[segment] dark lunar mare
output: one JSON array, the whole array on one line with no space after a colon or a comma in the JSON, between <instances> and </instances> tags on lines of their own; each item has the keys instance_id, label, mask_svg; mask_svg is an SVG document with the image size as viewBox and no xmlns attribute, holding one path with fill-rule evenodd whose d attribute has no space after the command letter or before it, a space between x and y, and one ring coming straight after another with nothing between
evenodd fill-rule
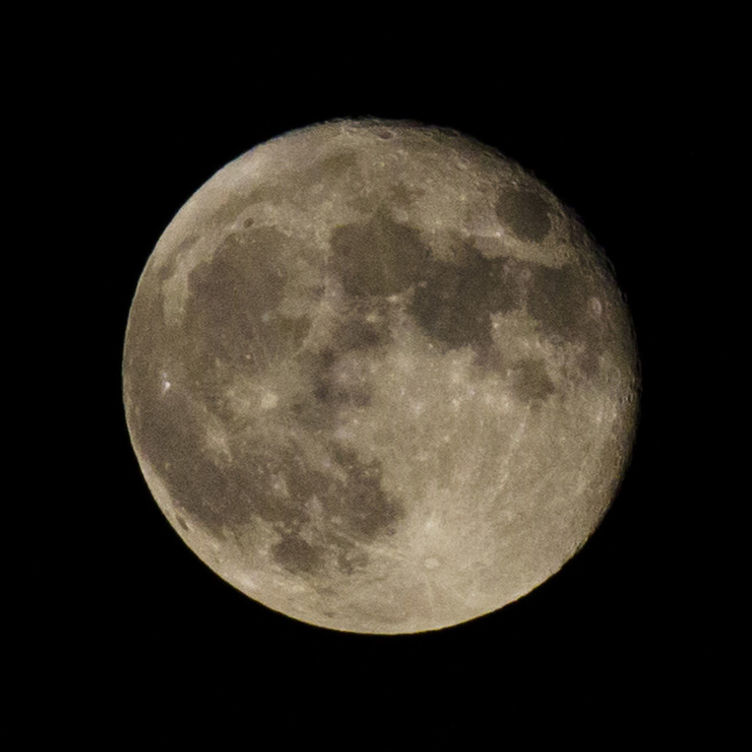
<instances>
[{"instance_id":1,"label":"dark lunar mare","mask_svg":"<svg viewBox=\"0 0 752 752\"><path fill-rule=\"evenodd\" d=\"M254 514L272 523L282 539L272 547L272 553L277 562L286 569L299 574L316 572L329 562L347 574L366 566L368 557L356 544L370 542L396 532L398 522L404 515L403 503L385 491L382 484L382 469L379 462L362 462L354 451L332 440L324 440L324 446L337 472L323 473L307 464L300 447L292 446L283 452L275 452L274 465L264 463L261 473L255 474L248 490L247 502ZM275 487L277 478L284 478L284 494ZM318 516L325 521L319 525Z\"/></svg>"},{"instance_id":2,"label":"dark lunar mare","mask_svg":"<svg viewBox=\"0 0 752 752\"><path fill-rule=\"evenodd\" d=\"M175 326L165 326L159 284L143 284L131 313L126 344L125 393L138 395L138 401L128 405L128 420L136 446L166 486L178 510L185 530L187 519L218 538L230 530L251 530L263 519L281 536L270 551L282 567L297 574L312 573L329 563L349 574L367 565L367 557L356 544L392 534L404 513L404 504L383 489L379 462L362 462L355 452L332 439L330 430L339 407L368 405L370 397L366 382L342 385L332 376L338 360L351 353L388 345L388 331L366 320L373 307L353 303L351 312L332 335L331 346L314 353L301 348L311 320L282 317L277 310L284 296L285 277L278 262L281 242L290 242L268 227L228 235L210 260L191 271L184 318ZM242 419L223 396L236 373L261 374L275 361L284 362L297 357L311 376L311 391L298 395L297 408L302 406L310 421L271 443L268 438L255 440L252 425L246 435L233 435L232 427ZM307 464L301 444L307 441L322 442L336 472L323 473ZM207 424L212 415L228 430L227 456L206 451ZM144 273L163 282L175 272L174 263L168 263L155 275L152 263ZM315 524L312 501L315 497L327 524Z\"/></svg>"},{"instance_id":3,"label":"dark lunar mare","mask_svg":"<svg viewBox=\"0 0 752 752\"><path fill-rule=\"evenodd\" d=\"M382 206L365 221L336 227L331 235L332 267L340 277L344 289L354 300L375 299L412 290L408 310L423 331L445 350L472 347L478 364L511 376L511 385L525 401L543 400L555 391L543 359L512 360L494 344L491 315L524 309L537 321L541 335L555 344L575 344L581 373L588 378L596 373L601 352L607 347L610 333L617 342L623 331L608 333L609 324L595 318L589 306L590 296L602 294L603 274L588 278L583 269L573 264L554 268L510 257L485 258L471 241L458 239L452 261L443 261L433 257L415 229L394 220ZM550 207L546 199L529 189L505 189L499 193L496 209L500 219L520 238L534 242L543 239L551 229ZM343 395L326 383L320 385L318 395L323 399L365 402L365 395Z\"/></svg>"},{"instance_id":4,"label":"dark lunar mare","mask_svg":"<svg viewBox=\"0 0 752 752\"><path fill-rule=\"evenodd\" d=\"M463 247L457 255L461 263L451 263L433 259L424 265L422 278L417 285L408 309L422 330L445 351L469 346L474 350L477 364L511 376L511 385L524 401L544 399L555 391L542 359L512 359L503 350L503 333L501 349L494 340L492 314L504 314L523 309L536 321L541 335L553 343L575 345L581 370L586 377L594 375L600 355L607 346L607 327L592 314L588 300L596 291L597 280L587 278L582 270L572 265L553 268L509 257L487 258L471 245Z\"/></svg>"},{"instance_id":5,"label":"dark lunar mare","mask_svg":"<svg viewBox=\"0 0 752 752\"><path fill-rule=\"evenodd\" d=\"M500 192L495 206L497 215L503 227L509 228L518 238L530 242L542 241L548 234L551 229L550 208L546 199L534 190L516 189L505 189Z\"/></svg>"},{"instance_id":6,"label":"dark lunar mare","mask_svg":"<svg viewBox=\"0 0 752 752\"><path fill-rule=\"evenodd\" d=\"M340 277L346 293L357 297L368 296L388 296L403 291L420 278L422 268L429 256L429 249L421 242L419 232L415 229L395 221L383 209L379 209L371 218L364 222L353 223L335 228L331 236L331 244L334 260L333 265Z\"/></svg>"}]
</instances>

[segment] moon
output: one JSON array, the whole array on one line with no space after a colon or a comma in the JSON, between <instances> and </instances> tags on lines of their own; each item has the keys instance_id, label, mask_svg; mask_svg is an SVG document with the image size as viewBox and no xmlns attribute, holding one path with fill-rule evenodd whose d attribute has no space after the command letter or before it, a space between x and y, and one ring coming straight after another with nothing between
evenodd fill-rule
<instances>
[{"instance_id":1,"label":"moon","mask_svg":"<svg viewBox=\"0 0 752 752\"><path fill-rule=\"evenodd\" d=\"M637 347L629 312L604 253L575 217L543 184L499 152L455 131L410 122L367 119L328 122L292 131L255 147L218 171L188 200L162 234L141 275L129 313L123 357L123 396L127 425L137 460L156 502L185 543L218 575L257 602L295 619L334 630L382 634L412 633L449 627L500 609L545 581L580 549L605 515L627 466L634 437L640 384Z\"/></svg>"}]
</instances>

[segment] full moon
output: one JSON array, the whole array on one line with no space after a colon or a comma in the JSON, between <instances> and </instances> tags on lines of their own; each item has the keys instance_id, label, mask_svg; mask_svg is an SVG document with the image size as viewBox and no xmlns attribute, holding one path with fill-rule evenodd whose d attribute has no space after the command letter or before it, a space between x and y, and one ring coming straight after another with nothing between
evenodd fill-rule
<instances>
[{"instance_id":1,"label":"full moon","mask_svg":"<svg viewBox=\"0 0 752 752\"><path fill-rule=\"evenodd\" d=\"M575 216L539 181L497 151L454 131L407 121L340 120L301 128L257 146L219 170L185 204L162 234L142 273L130 310L123 357L123 398L131 441L146 482L162 511L187 545L218 575L257 602L302 622L341 631L390 634L440 629L490 613L523 596L550 577L587 541L611 503L628 461L635 430L639 385L637 352L631 319L606 257Z\"/></svg>"}]
</instances>

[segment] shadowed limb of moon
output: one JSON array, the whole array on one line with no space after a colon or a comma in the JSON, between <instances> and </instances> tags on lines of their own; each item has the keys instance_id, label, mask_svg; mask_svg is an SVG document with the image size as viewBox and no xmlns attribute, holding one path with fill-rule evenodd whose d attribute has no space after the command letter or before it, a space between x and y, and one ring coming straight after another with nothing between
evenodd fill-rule
<instances>
[{"instance_id":1,"label":"shadowed limb of moon","mask_svg":"<svg viewBox=\"0 0 752 752\"><path fill-rule=\"evenodd\" d=\"M250 597L296 619L333 629L374 633L403 633L442 628L491 612L524 595L558 570L586 541L607 509L626 466L634 433L638 386L636 349L628 312L603 255L579 223L544 186L495 151L453 132L396 121L338 121L294 131L255 148L220 170L186 203L162 235L141 276L129 315L123 363L124 402L131 441L150 490L181 537L211 569Z\"/></svg>"}]
</instances>

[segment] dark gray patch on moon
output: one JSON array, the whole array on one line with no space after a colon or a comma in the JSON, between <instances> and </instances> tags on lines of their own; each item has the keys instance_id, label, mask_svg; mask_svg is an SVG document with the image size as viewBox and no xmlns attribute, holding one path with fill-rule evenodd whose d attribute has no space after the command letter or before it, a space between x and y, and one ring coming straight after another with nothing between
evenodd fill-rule
<instances>
[{"instance_id":1,"label":"dark gray patch on moon","mask_svg":"<svg viewBox=\"0 0 752 752\"><path fill-rule=\"evenodd\" d=\"M345 406L365 407L372 403L370 391L366 378L352 378L345 380L339 379L333 375L331 368L323 367L320 372L315 375L314 397L326 408L330 410ZM323 355L323 360L328 360L329 351Z\"/></svg>"},{"instance_id":2,"label":"dark gray patch on moon","mask_svg":"<svg viewBox=\"0 0 752 752\"><path fill-rule=\"evenodd\" d=\"M336 328L332 342L333 352L342 354L356 350L368 350L374 348L382 349L389 345L391 338L390 334L383 324L368 320L364 315L353 315L343 324Z\"/></svg>"},{"instance_id":3,"label":"dark gray patch on moon","mask_svg":"<svg viewBox=\"0 0 752 752\"><path fill-rule=\"evenodd\" d=\"M161 299L156 293L157 287L150 287L141 294L138 308L132 310L127 336L127 344L133 336L138 338L138 347L129 347L126 374L126 392L139 398L127 404L128 422L139 454L153 467L178 507L213 533L219 533L223 526L250 522L249 512L232 501L238 482L232 473L214 463L202 450L206 429L206 416L196 405L195 397L189 390L180 354L192 342L191 333L175 332L158 324L163 321Z\"/></svg>"},{"instance_id":4,"label":"dark gray patch on moon","mask_svg":"<svg viewBox=\"0 0 752 752\"><path fill-rule=\"evenodd\" d=\"M536 402L544 400L555 392L555 386L548 374L543 360L528 359L516 362L510 370L512 387L518 396L525 402Z\"/></svg>"},{"instance_id":5,"label":"dark gray patch on moon","mask_svg":"<svg viewBox=\"0 0 752 752\"><path fill-rule=\"evenodd\" d=\"M516 236L523 240L533 242L543 240L551 229L551 221L549 217L549 207L545 199L535 192L530 190L515 190L507 189L500 194L496 204L496 213L502 225L511 229Z\"/></svg>"},{"instance_id":6,"label":"dark gray patch on moon","mask_svg":"<svg viewBox=\"0 0 752 752\"><path fill-rule=\"evenodd\" d=\"M202 415L197 412L192 401L182 388L176 386L163 395L155 393L141 395L142 408L139 429L139 448L148 461L159 473L161 479L177 506L211 533L219 535L224 525L230 526L250 523L252 516L250 510L237 498L245 498L244 487L246 482L243 475L231 466L226 467L218 465L203 450L205 427Z\"/></svg>"},{"instance_id":7,"label":"dark gray patch on moon","mask_svg":"<svg viewBox=\"0 0 752 752\"><path fill-rule=\"evenodd\" d=\"M359 310L356 306L344 320L334 326L329 344L319 351L303 350L296 356L302 370L308 377L310 389L296 395L291 408L297 420L314 430L331 430L336 422L339 408L350 407L366 407L372 403L372 390L362 357L365 353L377 354L384 351L391 341L390 331L381 319L368 321L368 309ZM350 363L343 376L342 361L349 356Z\"/></svg>"},{"instance_id":8,"label":"dark gray patch on moon","mask_svg":"<svg viewBox=\"0 0 752 752\"><path fill-rule=\"evenodd\" d=\"M273 360L294 352L301 344L311 326L308 317L283 317L277 312L284 295L286 273L279 260L284 248L289 247L291 241L273 228L261 227L226 236L212 259L196 267L190 274L185 319L176 336L182 339L180 350L191 359L191 370L199 373L211 371L216 361L254 373L262 372Z\"/></svg>"},{"instance_id":9,"label":"dark gray patch on moon","mask_svg":"<svg viewBox=\"0 0 752 752\"><path fill-rule=\"evenodd\" d=\"M555 336L571 343L582 337L588 339L593 332L592 318L588 316L588 296L590 289L582 274L573 267L552 268L540 266L534 266L527 303L529 313L539 321L544 332L549 336Z\"/></svg>"},{"instance_id":10,"label":"dark gray patch on moon","mask_svg":"<svg viewBox=\"0 0 752 752\"><path fill-rule=\"evenodd\" d=\"M405 512L403 503L383 489L381 464L377 461L363 462L352 449L334 443L333 453L337 462L347 475L347 481L338 488L337 492L324 501L324 505L331 513L344 519L345 528L362 540L371 541L382 535L391 535L395 533L397 524L404 516Z\"/></svg>"},{"instance_id":11,"label":"dark gray patch on moon","mask_svg":"<svg viewBox=\"0 0 752 752\"><path fill-rule=\"evenodd\" d=\"M352 313L346 321L336 327L330 345L317 354L309 353L305 356L306 370L312 375L313 393L314 398L325 407L328 414L335 416L331 411L343 406L365 407L371 403L371 389L369 375L365 369L365 362L361 357L349 358L348 368L344 372L341 367L342 359L353 354L383 351L391 340L390 332L383 324L370 321L362 313Z\"/></svg>"},{"instance_id":12,"label":"dark gray patch on moon","mask_svg":"<svg viewBox=\"0 0 752 752\"><path fill-rule=\"evenodd\" d=\"M515 379L521 394L542 400L553 388L550 380L537 366L510 364L502 350L493 342L492 315L524 309L538 324L541 334L554 343L579 344L582 350L580 360L584 374L592 376L604 343L603 337L604 325L589 310L588 298L592 293L592 285L575 266L552 268L508 257L487 259L469 244L455 252L456 264L429 259L409 305L409 311L426 334L449 350L468 346L474 350L480 365L505 372L512 366L517 370Z\"/></svg>"},{"instance_id":13,"label":"dark gray patch on moon","mask_svg":"<svg viewBox=\"0 0 752 752\"><path fill-rule=\"evenodd\" d=\"M377 211L368 221L341 226L335 229L331 237L331 245L333 253L333 265L339 274L346 292L354 297L375 296L388 296L405 290L419 278L424 264L429 255L429 249L421 242L419 232L415 229L396 222L383 211Z\"/></svg>"},{"instance_id":14,"label":"dark gray patch on moon","mask_svg":"<svg viewBox=\"0 0 752 752\"><path fill-rule=\"evenodd\" d=\"M462 253L463 260L460 264L447 263L433 259L425 265L421 281L416 288L409 310L426 333L450 349L471 345L483 357L493 345L491 330L491 313L506 312L521 307L523 299L522 278L519 273L519 262L507 259L487 259L473 249L470 253Z\"/></svg>"},{"instance_id":15,"label":"dark gray patch on moon","mask_svg":"<svg viewBox=\"0 0 752 752\"><path fill-rule=\"evenodd\" d=\"M346 575L350 575L359 570L365 569L368 565L369 559L368 555L362 550L352 547L348 548L346 547L338 552L336 560L338 569Z\"/></svg>"},{"instance_id":16,"label":"dark gray patch on moon","mask_svg":"<svg viewBox=\"0 0 752 752\"><path fill-rule=\"evenodd\" d=\"M272 547L272 556L279 564L292 573L311 572L321 567L322 560L321 550L313 547L303 539L295 535L289 535Z\"/></svg>"},{"instance_id":17,"label":"dark gray patch on moon","mask_svg":"<svg viewBox=\"0 0 752 752\"><path fill-rule=\"evenodd\" d=\"M273 498L261 506L256 500L252 505L255 513L267 520L274 522L282 538L280 546L273 549L273 554L280 565L294 572L311 571L320 566L328 549L334 550L337 566L348 574L367 563L367 556L356 548L356 542L369 542L395 533L398 522L405 516L404 503L385 491L382 485L382 469L379 461L363 462L354 451L335 442L329 442L328 447L339 474L324 474L305 464L298 455L287 457L279 467L279 474L264 473L263 486L253 498L259 500L268 497L270 483L284 482L286 499ZM311 519L306 506L315 498L327 520L326 524L315 528L316 541L302 545L299 531Z\"/></svg>"},{"instance_id":18,"label":"dark gray patch on moon","mask_svg":"<svg viewBox=\"0 0 752 752\"><path fill-rule=\"evenodd\" d=\"M403 502L385 491L381 484L382 472L379 462L362 462L354 451L333 441L328 441L328 450L339 473L325 474L310 466L299 448L293 445L265 445L236 438L228 438L232 462L218 463L205 449L205 424L188 397L178 388L163 396L155 395L143 402L139 426L139 449L151 464L160 471L160 476L176 505L207 531L222 538L226 528L253 527L257 518L272 524L281 536L281 544L272 550L278 562L292 572L310 571L321 563L325 547L332 547L349 559L355 541L370 542L382 536L393 534L405 513ZM315 497L328 521L326 525L316 528L317 541L308 544L300 538L301 529L311 521L309 505Z\"/></svg>"}]
</instances>

